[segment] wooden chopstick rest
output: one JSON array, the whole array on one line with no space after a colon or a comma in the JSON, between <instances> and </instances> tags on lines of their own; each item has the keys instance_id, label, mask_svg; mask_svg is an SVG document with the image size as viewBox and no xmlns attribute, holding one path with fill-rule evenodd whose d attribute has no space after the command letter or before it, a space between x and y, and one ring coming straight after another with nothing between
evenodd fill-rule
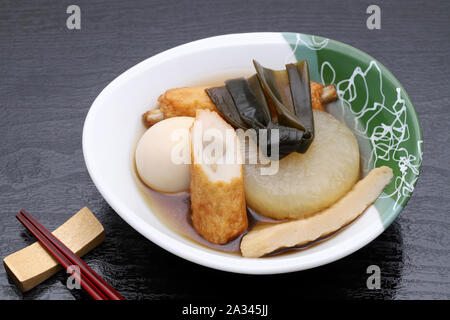
<instances>
[{"instance_id":1,"label":"wooden chopstick rest","mask_svg":"<svg viewBox=\"0 0 450 320\"><path fill-rule=\"evenodd\" d=\"M3 260L6 271L11 277L23 293L29 290L50 277L60 270L61 266L58 263L46 250L39 242L37 242L8 256ZM52 232L63 243L76 254L81 257L104 241L105 237L105 231L101 224L87 207L84 207L62 225Z\"/></svg>"}]
</instances>

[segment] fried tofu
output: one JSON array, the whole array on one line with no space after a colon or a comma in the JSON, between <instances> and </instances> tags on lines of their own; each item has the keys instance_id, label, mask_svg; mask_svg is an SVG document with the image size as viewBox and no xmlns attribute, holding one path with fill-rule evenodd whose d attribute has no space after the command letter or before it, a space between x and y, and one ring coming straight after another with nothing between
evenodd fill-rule
<instances>
[{"instance_id":1,"label":"fried tofu","mask_svg":"<svg viewBox=\"0 0 450 320\"><path fill-rule=\"evenodd\" d=\"M201 236L210 242L217 244L224 244L238 236L246 230L248 226L245 197L242 161L239 141L234 129L215 112L198 109L196 113L196 118L191 129L191 172L190 183L192 218L194 228ZM215 143L221 144L215 151L213 156L207 154L208 147ZM214 132L223 137L208 143L207 135ZM231 137L232 145L225 138L228 133ZM223 145L220 143L226 141Z\"/></svg>"},{"instance_id":2,"label":"fried tofu","mask_svg":"<svg viewBox=\"0 0 450 320\"><path fill-rule=\"evenodd\" d=\"M204 109L217 112L216 107L205 91L206 87L185 87L183 88L177 88L168 90L157 99L160 104L160 109L163 113L165 118L168 118L178 116L183 116L196 117L196 110L200 109Z\"/></svg>"},{"instance_id":3,"label":"fried tofu","mask_svg":"<svg viewBox=\"0 0 450 320\"><path fill-rule=\"evenodd\" d=\"M322 91L324 87L323 85L317 82L311 82L310 85L311 96L311 100L312 108L317 110L324 111L325 111L324 106L323 106L321 97L322 95Z\"/></svg>"}]
</instances>

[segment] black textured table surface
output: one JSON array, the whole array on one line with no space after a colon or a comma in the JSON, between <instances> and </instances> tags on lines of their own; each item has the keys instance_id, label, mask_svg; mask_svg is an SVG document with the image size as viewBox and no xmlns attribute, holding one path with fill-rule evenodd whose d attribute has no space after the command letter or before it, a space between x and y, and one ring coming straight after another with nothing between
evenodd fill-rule
<instances>
[{"instance_id":1,"label":"black textured table surface","mask_svg":"<svg viewBox=\"0 0 450 320\"><path fill-rule=\"evenodd\" d=\"M369 30L366 25L368 1L184 1L172 0L150 1L18 1L2 0L0 7L0 258L32 243L34 239L13 216L19 208L26 208L51 229L57 227L84 206L88 206L104 225L108 236L103 244L85 256L85 261L128 299L154 299L256 297L267 298L294 295L298 298L450 299L450 293L450 63L450 1L376 1L381 9L381 30ZM311 270L282 275L252 276L224 273L193 264L166 252L137 233L112 210L101 196L88 175L83 158L81 142L83 123L91 103L103 88L118 75L142 60L177 45L213 35L255 31L287 31L314 34L341 41L356 47L375 57L391 70L404 86L416 107L424 134L424 158L422 171L412 198L395 222L377 239L359 251L337 262ZM88 299L84 293L66 288L66 276L63 271L23 295L0 267L0 299ZM66 8L74 3L81 7L81 30L68 30L66 26ZM381 270L381 290L370 290L366 288L367 266L377 264Z\"/></svg>"}]
</instances>

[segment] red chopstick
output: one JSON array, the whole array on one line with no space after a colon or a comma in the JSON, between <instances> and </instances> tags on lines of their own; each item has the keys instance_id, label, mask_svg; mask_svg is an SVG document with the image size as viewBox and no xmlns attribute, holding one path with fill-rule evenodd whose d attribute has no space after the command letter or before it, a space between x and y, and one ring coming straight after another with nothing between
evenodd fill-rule
<instances>
[{"instance_id":1,"label":"red chopstick","mask_svg":"<svg viewBox=\"0 0 450 320\"><path fill-rule=\"evenodd\" d=\"M66 246L46 228L34 217L30 214L25 211L26 210L21 210L21 214L33 224L36 228L40 229L43 233L50 241L54 243L57 248L75 265L79 265L81 273L85 276L103 292L109 299L114 300L124 300L124 298L116 291L81 259Z\"/></svg>"},{"instance_id":2,"label":"red chopstick","mask_svg":"<svg viewBox=\"0 0 450 320\"><path fill-rule=\"evenodd\" d=\"M109 299L114 300L126 300L83 261L56 237L35 218L30 214L23 210L18 214L16 216L17 218L44 246L66 269L71 265L76 265L80 268L81 278L75 273L77 272L72 273L77 281L80 281L81 286L96 300L105 300Z\"/></svg>"}]
</instances>

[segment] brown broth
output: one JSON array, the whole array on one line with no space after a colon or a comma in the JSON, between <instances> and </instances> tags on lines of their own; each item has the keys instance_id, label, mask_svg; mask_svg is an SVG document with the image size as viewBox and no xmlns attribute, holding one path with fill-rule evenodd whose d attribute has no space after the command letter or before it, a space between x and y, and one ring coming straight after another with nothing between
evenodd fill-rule
<instances>
[{"instance_id":1,"label":"brown broth","mask_svg":"<svg viewBox=\"0 0 450 320\"><path fill-rule=\"evenodd\" d=\"M190 194L187 192L181 192L172 194L159 192L152 189L145 185L138 176L136 168L134 168L134 175L138 188L157 217L170 229L188 239L208 248L234 254L240 254L240 241L245 233L241 234L240 236L224 245L213 244L206 240L197 233L193 226L191 217L190 200ZM248 230L265 226L269 224L278 223L279 221L264 217L260 215L249 208L247 210L249 225Z\"/></svg>"}]
</instances>

